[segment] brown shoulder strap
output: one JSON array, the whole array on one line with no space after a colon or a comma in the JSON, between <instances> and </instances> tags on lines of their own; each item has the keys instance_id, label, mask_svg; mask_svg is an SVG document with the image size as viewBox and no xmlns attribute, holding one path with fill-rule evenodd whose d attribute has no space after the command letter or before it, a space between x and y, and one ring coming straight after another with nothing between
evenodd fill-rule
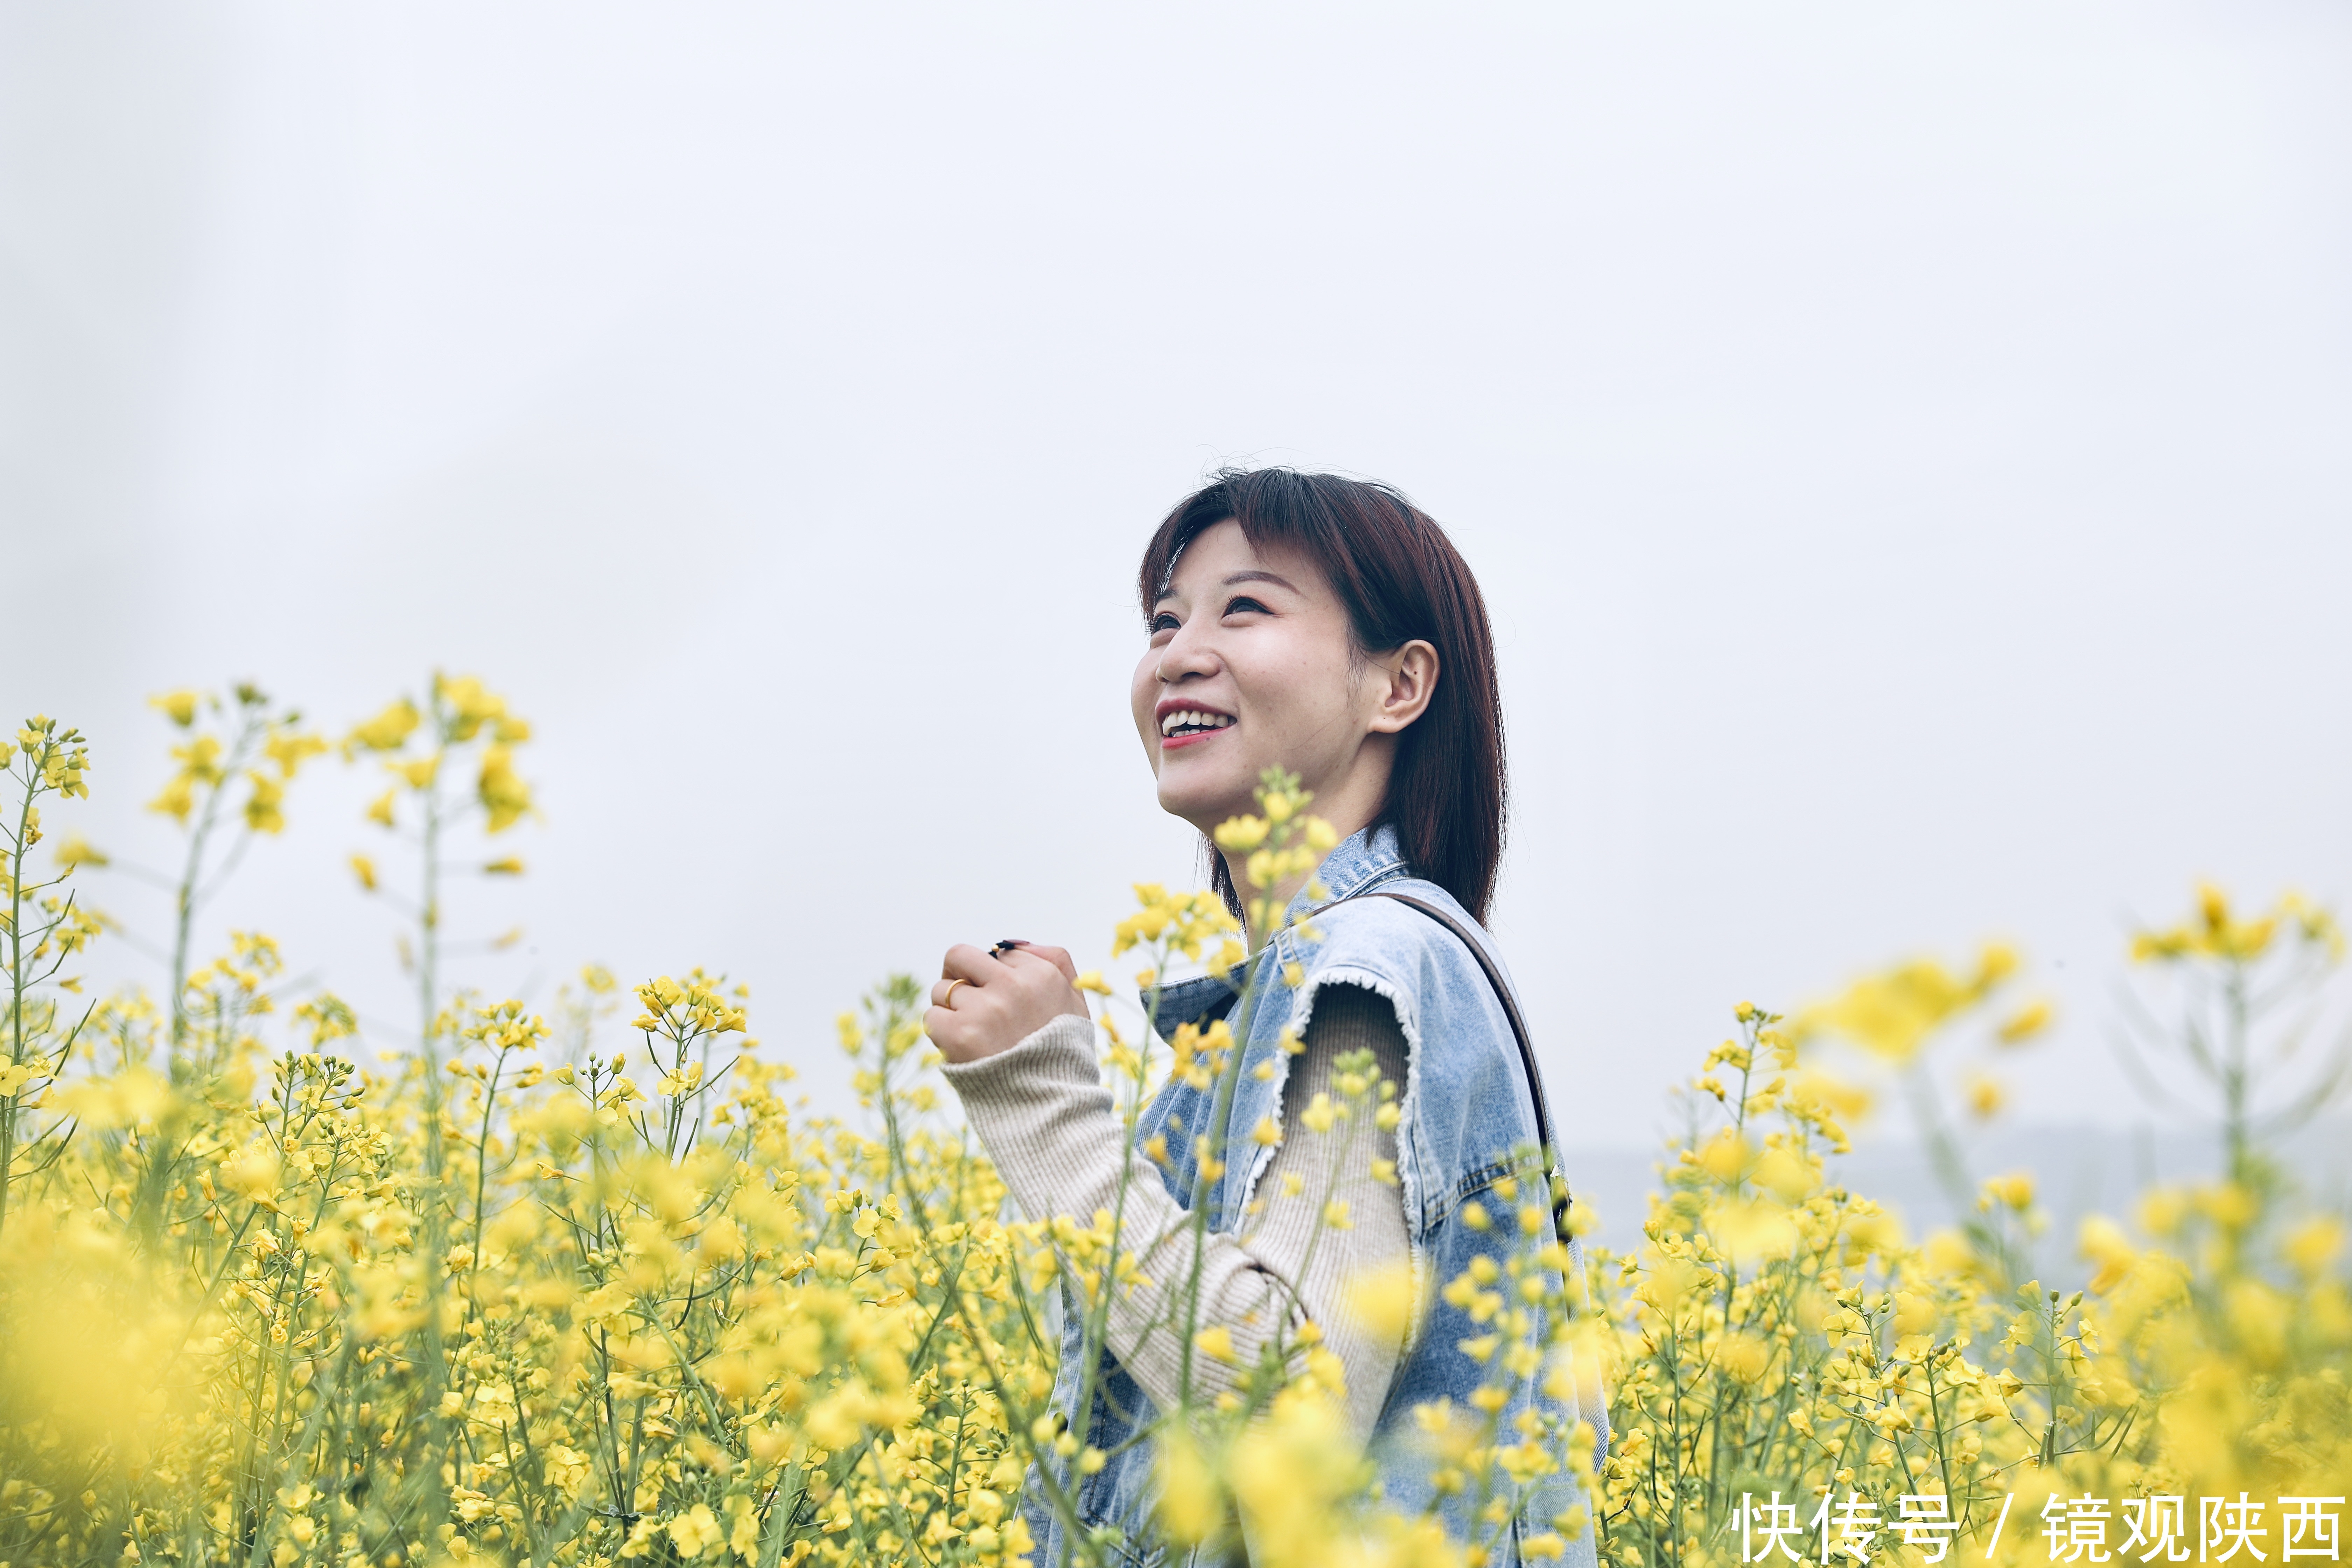
<instances>
[{"instance_id":1,"label":"brown shoulder strap","mask_svg":"<svg viewBox=\"0 0 2352 1568\"><path fill-rule=\"evenodd\" d=\"M1481 942L1459 921L1439 906L1402 892L1375 890L1352 896L1386 898L1411 907L1449 930L1476 960L1505 1012L1512 1028L1530 1095L1548 1178L1554 1181L1553 1219L1556 1235L1564 1247L1571 1241L1567 1212L1570 1202L1565 1181L1556 1177L1559 1148L1528 1029L1508 984Z\"/></svg>"}]
</instances>

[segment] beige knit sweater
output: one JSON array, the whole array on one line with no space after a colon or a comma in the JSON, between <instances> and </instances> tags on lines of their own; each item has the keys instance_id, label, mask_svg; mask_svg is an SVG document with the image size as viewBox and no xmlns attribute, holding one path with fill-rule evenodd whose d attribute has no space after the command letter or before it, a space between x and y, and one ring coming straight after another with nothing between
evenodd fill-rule
<instances>
[{"instance_id":1,"label":"beige knit sweater","mask_svg":"<svg viewBox=\"0 0 2352 1568\"><path fill-rule=\"evenodd\" d=\"M1346 1309L1350 1280L1408 1259L1410 1240L1399 1190L1374 1179L1373 1162L1395 1162L1395 1137L1360 1115L1318 1135L1299 1120L1319 1093L1339 1100L1334 1059L1349 1051L1371 1048L1381 1073L1403 1089L1407 1047L1390 1003L1362 987L1330 985L1317 993L1304 1046L1285 1083L1280 1121L1283 1140L1258 1185L1239 1236L1209 1235L1200 1260L1199 1330L1222 1323L1233 1337L1232 1363L1195 1352L1191 1373L1196 1401L1233 1389L1271 1337L1313 1321L1344 1367L1349 1420L1360 1438L1369 1438L1397 1365L1402 1343L1358 1321ZM1122 1168L1129 1181L1120 1246L1139 1258L1143 1284L1114 1296L1108 1326L1110 1350L1160 1408L1176 1405L1181 1372L1184 1290L1194 1268L1189 1213L1170 1197L1155 1167L1130 1147L1097 1065L1093 1024L1074 1016L1061 1017L1002 1054L944 1068L1022 1213L1032 1220L1067 1215L1085 1222L1117 1206ZM1341 1228L1323 1222L1328 1203L1345 1205ZM1238 1148L1231 1160L1238 1172L1246 1157Z\"/></svg>"}]
</instances>

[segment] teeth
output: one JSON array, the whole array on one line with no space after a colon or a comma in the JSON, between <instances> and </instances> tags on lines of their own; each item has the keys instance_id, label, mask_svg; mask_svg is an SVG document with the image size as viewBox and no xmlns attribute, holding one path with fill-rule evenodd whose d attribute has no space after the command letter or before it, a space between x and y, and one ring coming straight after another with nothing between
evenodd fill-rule
<instances>
[{"instance_id":1,"label":"teeth","mask_svg":"<svg viewBox=\"0 0 2352 1568\"><path fill-rule=\"evenodd\" d=\"M1169 713L1161 721L1163 736L1171 734L1181 728L1213 729L1230 727L1234 721L1230 716L1194 710L1181 710Z\"/></svg>"}]
</instances>

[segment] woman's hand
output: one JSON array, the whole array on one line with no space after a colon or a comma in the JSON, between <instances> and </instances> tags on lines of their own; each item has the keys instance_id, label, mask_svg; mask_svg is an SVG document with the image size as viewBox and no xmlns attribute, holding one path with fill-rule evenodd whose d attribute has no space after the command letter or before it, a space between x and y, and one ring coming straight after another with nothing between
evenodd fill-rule
<instances>
[{"instance_id":1,"label":"woman's hand","mask_svg":"<svg viewBox=\"0 0 2352 1568\"><path fill-rule=\"evenodd\" d=\"M1076 974L1071 957L1062 949L1023 944L996 953L961 943L946 952L941 980L931 988L932 1005L925 1017L925 1032L951 1063L966 1063L1004 1052L1061 1016L1090 1016L1082 994L1075 988Z\"/></svg>"}]
</instances>

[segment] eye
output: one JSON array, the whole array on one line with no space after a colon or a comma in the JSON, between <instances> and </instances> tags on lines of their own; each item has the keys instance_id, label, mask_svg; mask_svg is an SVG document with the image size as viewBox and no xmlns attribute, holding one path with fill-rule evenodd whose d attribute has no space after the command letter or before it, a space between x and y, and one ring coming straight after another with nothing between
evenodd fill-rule
<instances>
[{"instance_id":1,"label":"eye","mask_svg":"<svg viewBox=\"0 0 2352 1568\"><path fill-rule=\"evenodd\" d=\"M1267 614L1272 613L1259 600L1246 596L1237 596L1229 602L1224 611L1225 616L1248 613Z\"/></svg>"},{"instance_id":2,"label":"eye","mask_svg":"<svg viewBox=\"0 0 2352 1568\"><path fill-rule=\"evenodd\" d=\"M1164 634L1172 634L1181 624L1172 613L1161 612L1151 618L1149 627L1150 634L1155 638Z\"/></svg>"}]
</instances>

